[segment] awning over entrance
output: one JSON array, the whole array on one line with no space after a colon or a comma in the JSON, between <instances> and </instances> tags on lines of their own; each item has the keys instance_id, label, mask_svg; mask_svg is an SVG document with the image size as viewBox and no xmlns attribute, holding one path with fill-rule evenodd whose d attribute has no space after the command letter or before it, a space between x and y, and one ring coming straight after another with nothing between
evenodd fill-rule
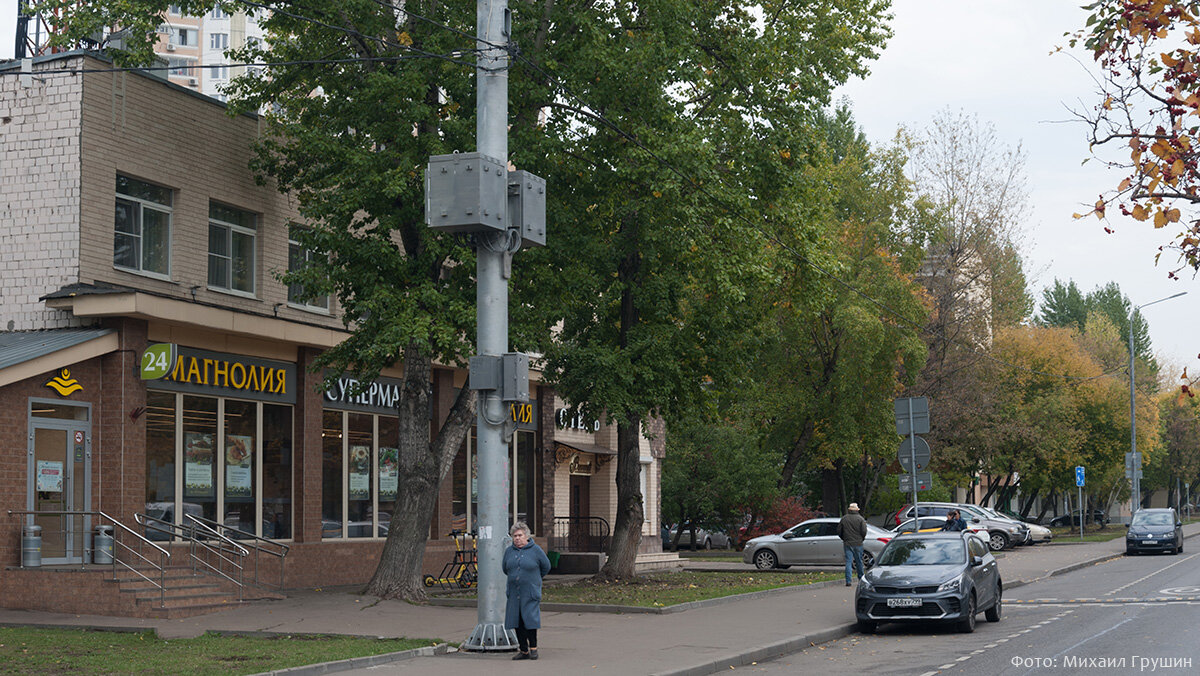
<instances>
[{"instance_id":1,"label":"awning over entrance","mask_svg":"<svg viewBox=\"0 0 1200 676\"><path fill-rule=\"evenodd\" d=\"M114 351L119 348L119 338L115 329L101 328L97 329L60 329L44 331L14 332L0 333L0 387Z\"/></svg>"},{"instance_id":2,"label":"awning over entrance","mask_svg":"<svg viewBox=\"0 0 1200 676\"><path fill-rule=\"evenodd\" d=\"M572 475L590 475L613 459L618 453L614 450L597 445L578 443L567 443L556 441L553 460L556 466L566 462Z\"/></svg>"}]
</instances>

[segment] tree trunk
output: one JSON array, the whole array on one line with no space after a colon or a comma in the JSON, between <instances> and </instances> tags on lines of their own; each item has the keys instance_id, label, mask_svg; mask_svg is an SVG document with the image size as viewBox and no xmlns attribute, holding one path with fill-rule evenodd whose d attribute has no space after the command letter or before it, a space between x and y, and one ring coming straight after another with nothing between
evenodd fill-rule
<instances>
[{"instance_id":1,"label":"tree trunk","mask_svg":"<svg viewBox=\"0 0 1200 676\"><path fill-rule=\"evenodd\" d=\"M1040 492L1040 489L1034 491L1025 498L1024 503L1021 507L1020 513L1022 519L1026 519L1032 507Z\"/></svg>"},{"instance_id":2,"label":"tree trunk","mask_svg":"<svg viewBox=\"0 0 1200 676\"><path fill-rule=\"evenodd\" d=\"M831 516L842 514L840 507L841 495L841 480L840 471L837 467L830 469L822 469L822 511Z\"/></svg>"},{"instance_id":3,"label":"tree trunk","mask_svg":"<svg viewBox=\"0 0 1200 676\"><path fill-rule=\"evenodd\" d=\"M430 403L431 359L419 348L411 343L405 351L403 388L398 406L399 430L399 473L397 503L377 568L365 592L378 597L419 602L426 599L421 573L427 537L433 517L437 492L442 480L448 472L474 418L475 391L462 388L447 418L434 440L430 442Z\"/></svg>"},{"instance_id":4,"label":"tree trunk","mask_svg":"<svg viewBox=\"0 0 1200 676\"><path fill-rule=\"evenodd\" d=\"M639 442L641 415L634 414L624 421L618 421L618 450L616 480L617 490L617 506L616 521L611 539L606 562L594 579L601 581L633 580L636 576L635 564L640 544L644 517L640 487L640 459Z\"/></svg>"},{"instance_id":5,"label":"tree trunk","mask_svg":"<svg viewBox=\"0 0 1200 676\"><path fill-rule=\"evenodd\" d=\"M994 477L989 477L988 489L984 495L979 501L979 506L987 506L989 500L994 493L1000 486L1001 481L1003 477L996 476Z\"/></svg>"}]
</instances>

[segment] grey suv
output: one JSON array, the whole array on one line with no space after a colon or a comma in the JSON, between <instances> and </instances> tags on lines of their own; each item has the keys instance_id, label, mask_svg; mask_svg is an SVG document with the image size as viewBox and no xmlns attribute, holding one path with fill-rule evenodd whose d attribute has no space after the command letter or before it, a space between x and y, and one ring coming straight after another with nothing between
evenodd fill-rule
<instances>
[{"instance_id":1,"label":"grey suv","mask_svg":"<svg viewBox=\"0 0 1200 676\"><path fill-rule=\"evenodd\" d=\"M989 546L994 552L1031 541L1028 525L1013 520L993 518L974 505L961 503L933 502L920 502L919 507L919 516L945 516L951 510L959 510L963 519L970 523L977 524L989 532ZM915 517L913 506L909 506L901 515L901 520Z\"/></svg>"}]
</instances>

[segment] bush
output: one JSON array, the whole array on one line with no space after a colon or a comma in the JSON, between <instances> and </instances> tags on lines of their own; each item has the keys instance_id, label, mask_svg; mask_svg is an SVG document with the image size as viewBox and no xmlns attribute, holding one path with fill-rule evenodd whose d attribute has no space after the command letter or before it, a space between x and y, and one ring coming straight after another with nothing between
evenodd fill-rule
<instances>
[{"instance_id":1,"label":"bush","mask_svg":"<svg viewBox=\"0 0 1200 676\"><path fill-rule=\"evenodd\" d=\"M757 518L754 522L744 526L739 531L739 546L743 545L747 540L764 535L779 533L803 521L819 516L818 512L804 504L802 499L795 497L786 497L778 500L771 505L766 512Z\"/></svg>"}]
</instances>

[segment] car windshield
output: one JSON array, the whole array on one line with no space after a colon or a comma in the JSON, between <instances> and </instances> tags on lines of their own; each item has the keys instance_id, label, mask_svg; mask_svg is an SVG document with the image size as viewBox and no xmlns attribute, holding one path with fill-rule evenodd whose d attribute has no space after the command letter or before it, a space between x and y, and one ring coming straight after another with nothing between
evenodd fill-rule
<instances>
[{"instance_id":1,"label":"car windshield","mask_svg":"<svg viewBox=\"0 0 1200 676\"><path fill-rule=\"evenodd\" d=\"M898 539L892 541L882 553L878 565L885 566L914 565L937 565L960 564L965 561L965 546L961 540L941 539Z\"/></svg>"},{"instance_id":2,"label":"car windshield","mask_svg":"<svg viewBox=\"0 0 1200 676\"><path fill-rule=\"evenodd\" d=\"M1136 515L1132 522L1132 526L1171 526L1174 522L1170 513L1145 513L1143 512Z\"/></svg>"}]
</instances>

